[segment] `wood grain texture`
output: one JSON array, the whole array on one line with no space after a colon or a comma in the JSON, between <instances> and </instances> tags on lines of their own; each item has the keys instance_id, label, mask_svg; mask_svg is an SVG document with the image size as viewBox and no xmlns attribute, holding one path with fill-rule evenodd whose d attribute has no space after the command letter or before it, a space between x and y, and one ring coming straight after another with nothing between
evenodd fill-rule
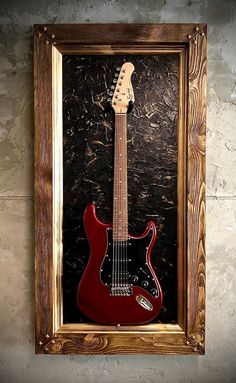
<instances>
[{"instance_id":1,"label":"wood grain texture","mask_svg":"<svg viewBox=\"0 0 236 383\"><path fill-rule=\"evenodd\" d=\"M58 328L63 320L62 315L62 282L61 284L62 276L62 260L63 254L62 225L63 213L62 209L63 205L63 145L62 134L63 124L61 116L62 116L62 94L63 90L62 81L62 54L54 47L52 47L52 140L52 144L53 156L52 160L53 174L53 253L52 257L53 261L53 310L53 331Z\"/></svg>"},{"instance_id":2,"label":"wood grain texture","mask_svg":"<svg viewBox=\"0 0 236 383\"><path fill-rule=\"evenodd\" d=\"M44 28L40 25L35 26L35 258L36 330L36 353L69 354L204 354L205 304L205 138L206 116L206 26L189 24L145 24L113 25L89 25L48 25ZM60 267L54 260L58 258L60 244L55 241L53 245L53 190L56 186L53 179L57 162L53 162L52 143L54 139L52 131L53 118L59 121L62 116L53 116L53 91L52 72L57 67L52 65L52 44L54 40L59 51L78 53L82 46L86 44L85 51L89 53L88 46L91 46L91 54L97 52L93 44L104 45L99 54L113 54L121 51L126 44L126 52L132 53L132 45L136 46L133 51L138 52L151 51L151 44L157 48L160 43L169 46L170 51L186 47L185 64L179 74L187 79L180 82L180 90L183 94L186 109L180 111L180 121L179 128L186 126L187 144L183 134L180 138L182 142L178 149L184 149L188 156L182 155L181 177L187 177L187 200L184 186L180 183L178 189L182 196L181 206L187 218L187 226L184 219L177 221L184 226L179 237L186 237L186 246L181 247L183 254L178 266L183 268L184 281L178 284L181 302L180 328L175 331L167 326L163 328L153 325L145 325L145 327L131 326L121 334L113 329L97 325L76 325L73 331L63 326L61 312L61 282ZM54 72L53 83L57 80ZM111 47L117 45L117 51ZM163 45L159 45L160 50Z\"/></svg>"},{"instance_id":3,"label":"wood grain texture","mask_svg":"<svg viewBox=\"0 0 236 383\"><path fill-rule=\"evenodd\" d=\"M85 354L170 354L190 354L194 353L202 354L192 344L186 340L185 334L181 333L172 334L167 336L167 334L128 334L98 334L90 333L88 334L67 334L66 335L57 334L52 341L51 340L43 350L42 348L42 353L59 354L77 354L78 352Z\"/></svg>"},{"instance_id":4,"label":"wood grain texture","mask_svg":"<svg viewBox=\"0 0 236 383\"><path fill-rule=\"evenodd\" d=\"M134 44L171 43L181 43L189 41L189 36L193 37L196 33L196 28L202 29L204 25L200 24L143 24L138 24L57 24L37 25L38 30L45 34L51 42L55 42L59 50L61 45L88 44L125 44L130 43Z\"/></svg>"},{"instance_id":5,"label":"wood grain texture","mask_svg":"<svg viewBox=\"0 0 236 383\"><path fill-rule=\"evenodd\" d=\"M38 32L35 35L35 49L34 53L35 69L34 75L35 87L35 180L35 287L36 305L35 309L36 325L36 353L52 334L53 304L52 299L52 242L53 238L52 215L52 114L52 50L50 45L45 43L45 40L39 37Z\"/></svg>"},{"instance_id":6,"label":"wood grain texture","mask_svg":"<svg viewBox=\"0 0 236 383\"><path fill-rule=\"evenodd\" d=\"M178 231L178 246L177 269L178 281L177 279L178 287L178 323L182 328L186 330L186 304L187 300L186 281L186 273L187 257L186 244L187 240L186 231L186 223L187 219L186 215L187 205L186 203L187 197L186 183L187 179L187 155L186 151L187 125L186 117L187 113L187 81L188 75L187 71L188 65L188 51L185 47L179 56L179 103L178 126L178 181L177 185L178 189L177 193L178 197L178 214L177 219Z\"/></svg>"},{"instance_id":7,"label":"wood grain texture","mask_svg":"<svg viewBox=\"0 0 236 383\"><path fill-rule=\"evenodd\" d=\"M132 44L133 43L127 44L108 44L104 45L100 44L101 45L95 44L85 44L87 45L77 43L73 44L66 44L62 44L56 45L58 50L62 53L66 55L84 54L93 55L118 55L125 54L128 52L131 54L155 54L152 52L156 49L160 55L163 51L163 54L169 53L172 54L174 49L175 54L179 50L183 49L186 44L163 44L161 45L157 43L149 44L141 44L137 45L136 43Z\"/></svg>"},{"instance_id":8,"label":"wood grain texture","mask_svg":"<svg viewBox=\"0 0 236 383\"><path fill-rule=\"evenodd\" d=\"M188 211L187 215L188 227L188 301L187 320L188 336L204 348L205 308L205 149L206 127L206 64L207 60L206 37L206 27L190 42L189 53L189 90L188 113Z\"/></svg>"}]
</instances>

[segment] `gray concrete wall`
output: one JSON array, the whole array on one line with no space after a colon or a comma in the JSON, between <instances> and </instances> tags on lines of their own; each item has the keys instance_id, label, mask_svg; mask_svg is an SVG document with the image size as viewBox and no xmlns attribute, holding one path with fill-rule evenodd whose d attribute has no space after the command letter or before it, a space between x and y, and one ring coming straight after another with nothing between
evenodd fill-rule
<instances>
[{"instance_id":1,"label":"gray concrete wall","mask_svg":"<svg viewBox=\"0 0 236 383\"><path fill-rule=\"evenodd\" d=\"M0 381L9 383L64 382L144 383L173 382L236 382L236 335L236 177L236 0L146 0L106 0L102 1L82 0L0 0L0 21L1 25L0 40L0 169L0 255L1 267L0 290L1 372ZM33 309L33 83L33 54L32 23L60 23L104 22L207 22L209 47L208 54L208 120L207 143L207 301L206 356L57 356L34 356Z\"/></svg>"}]
</instances>

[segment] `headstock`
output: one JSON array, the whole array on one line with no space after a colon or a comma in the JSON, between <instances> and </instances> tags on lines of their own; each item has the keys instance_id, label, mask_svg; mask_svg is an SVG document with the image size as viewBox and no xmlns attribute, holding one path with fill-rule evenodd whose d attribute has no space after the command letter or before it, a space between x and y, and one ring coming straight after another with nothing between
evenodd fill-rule
<instances>
[{"instance_id":1,"label":"headstock","mask_svg":"<svg viewBox=\"0 0 236 383\"><path fill-rule=\"evenodd\" d=\"M134 69L134 65L130 62L125 62L121 68L116 69L120 72L115 74L115 78L113 81L114 85L110 88L115 92L110 91L108 95L112 96L112 100L110 99L113 108L116 113L127 113L128 108L130 102L134 102L134 95L131 80L131 76Z\"/></svg>"}]
</instances>

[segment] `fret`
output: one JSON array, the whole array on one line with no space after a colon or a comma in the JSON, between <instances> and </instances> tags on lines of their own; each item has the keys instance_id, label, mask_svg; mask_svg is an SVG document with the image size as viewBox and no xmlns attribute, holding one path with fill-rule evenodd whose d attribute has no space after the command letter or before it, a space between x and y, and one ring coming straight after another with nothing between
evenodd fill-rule
<instances>
[{"instance_id":1,"label":"fret","mask_svg":"<svg viewBox=\"0 0 236 383\"><path fill-rule=\"evenodd\" d=\"M124 114L115 113L115 131L114 154L114 174L113 197L113 239L119 241L123 241L128 239L128 215L127 192L127 125L126 121L128 116Z\"/></svg>"}]
</instances>

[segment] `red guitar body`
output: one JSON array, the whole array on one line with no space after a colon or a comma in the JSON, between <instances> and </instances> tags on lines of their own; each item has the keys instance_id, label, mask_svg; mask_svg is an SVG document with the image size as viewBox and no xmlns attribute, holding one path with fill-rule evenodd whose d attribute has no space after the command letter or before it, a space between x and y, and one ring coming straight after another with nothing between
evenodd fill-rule
<instances>
[{"instance_id":1,"label":"red guitar body","mask_svg":"<svg viewBox=\"0 0 236 383\"><path fill-rule=\"evenodd\" d=\"M104 263L109 252L109 242L112 237L112 225L102 223L96 216L94 205L89 205L86 209L84 215L84 224L87 236L90 246L90 255L88 263L79 285L77 295L77 303L81 311L90 319L100 324L121 325L141 324L149 322L156 317L160 310L162 305L162 292L159 282L151 265L150 258L151 252L156 239L156 228L154 222L149 222L144 232L141 236L135 237L129 235L130 245L130 249L134 246L132 254L134 261L129 257L132 264L129 280L130 284L130 295L124 296L117 296L111 295L111 289L109 281L110 276L109 265ZM104 271L105 276L101 275ZM107 260L112 262L112 259ZM135 258L137 254L138 259Z\"/></svg>"}]
</instances>

